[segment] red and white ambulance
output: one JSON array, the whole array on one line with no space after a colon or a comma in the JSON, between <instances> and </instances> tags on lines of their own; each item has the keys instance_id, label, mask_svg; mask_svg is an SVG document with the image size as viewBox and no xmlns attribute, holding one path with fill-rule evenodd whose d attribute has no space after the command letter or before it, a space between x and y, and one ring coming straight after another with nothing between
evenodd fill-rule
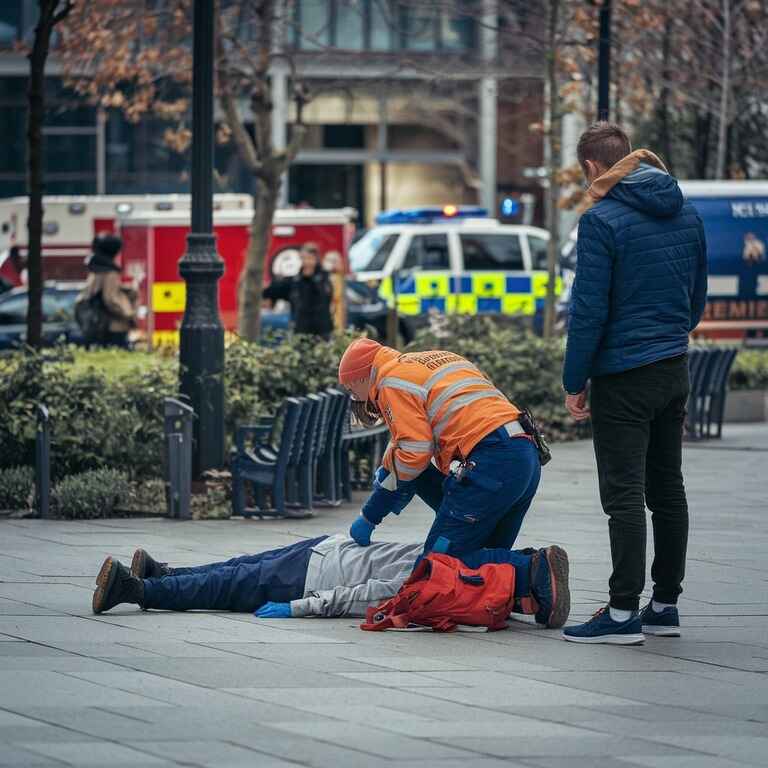
<instances>
[{"instance_id":1,"label":"red and white ambulance","mask_svg":"<svg viewBox=\"0 0 768 768\"><path fill-rule=\"evenodd\" d=\"M186 249L186 237L190 228L190 195L48 196L44 198L43 245L44 280L83 281L87 275L85 260L90 253L93 236L105 232L119 232L124 242L121 257L124 281L135 284L140 294L140 336L155 344L176 343L185 303L185 284L179 275L178 264ZM297 274L300 265L299 248L306 242L315 241L323 257L340 261L344 273L348 272L348 251L355 229L356 210L349 208L326 210L301 208L278 210L275 214L265 268L265 285L273 278ZM250 237L250 227L253 214L251 196L246 194L215 194L214 199L214 225L218 252L224 262L225 271L219 285L220 312L225 329L232 332L237 326L237 288ZM16 244L26 256L28 197L0 199L0 254ZM283 312L281 323L288 320Z\"/></svg>"},{"instance_id":2,"label":"red and white ambulance","mask_svg":"<svg viewBox=\"0 0 768 768\"><path fill-rule=\"evenodd\" d=\"M84 280L87 274L84 261L91 251L91 242L96 234L116 231L118 217L140 212L190 211L191 195L175 194L156 195L53 196L45 196L43 203L44 210L42 248L43 254L43 274L45 280ZM0 255L16 244L20 249L22 256L26 255L28 235L27 227L28 197L0 199ZM245 194L216 194L214 198L214 210L243 210L252 208L252 196Z\"/></svg>"},{"instance_id":3,"label":"red and white ambulance","mask_svg":"<svg viewBox=\"0 0 768 768\"><path fill-rule=\"evenodd\" d=\"M178 263L186 250L186 238L190 228L189 215L178 212L149 211L132 213L119 219L119 232L123 240L122 260L124 277L132 281L138 290L140 303L140 333L154 345L176 344L185 306L186 285L179 275ZM349 208L335 210L309 209L285 209L277 211L273 220L272 235L265 265L265 285L273 278L296 274L300 266L299 249L306 242L316 242L324 259L333 256L340 258L344 272L348 271L347 255L355 226L356 210ZM219 305L222 322L226 330L233 331L237 328L237 289L249 242L252 209L220 210L214 213L214 228L217 250L224 263L224 274L219 283Z\"/></svg>"}]
</instances>

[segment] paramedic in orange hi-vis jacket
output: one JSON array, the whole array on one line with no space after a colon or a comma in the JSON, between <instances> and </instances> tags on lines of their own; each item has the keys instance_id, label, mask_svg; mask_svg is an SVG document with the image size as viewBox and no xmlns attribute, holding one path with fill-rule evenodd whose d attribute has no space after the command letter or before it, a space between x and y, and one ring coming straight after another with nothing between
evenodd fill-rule
<instances>
[{"instance_id":1,"label":"paramedic in orange hi-vis jacket","mask_svg":"<svg viewBox=\"0 0 768 768\"><path fill-rule=\"evenodd\" d=\"M536 445L521 424L521 413L475 365L458 355L443 351L401 353L364 337L353 342L344 353L339 366L339 380L353 398L353 410L365 424L384 418L392 436L381 466L376 470L373 491L349 533L361 546L368 546L374 528L390 513L399 514L416 494L436 511L436 518L426 538L424 553L432 551L458 556L482 548L511 548L539 484L541 465Z\"/></svg>"}]
</instances>

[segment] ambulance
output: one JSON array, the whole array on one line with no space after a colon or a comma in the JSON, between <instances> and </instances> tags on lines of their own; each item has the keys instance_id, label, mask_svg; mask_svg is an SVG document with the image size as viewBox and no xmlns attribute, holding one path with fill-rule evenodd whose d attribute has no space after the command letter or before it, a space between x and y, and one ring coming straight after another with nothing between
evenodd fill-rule
<instances>
[{"instance_id":1,"label":"ambulance","mask_svg":"<svg viewBox=\"0 0 768 768\"><path fill-rule=\"evenodd\" d=\"M422 325L433 314L468 314L515 315L530 319L534 328L540 328L548 283L547 256L549 232L533 226L503 224L489 217L485 209L473 206L428 207L389 211L379 215L374 226L350 248L350 268L358 281L377 286L380 295L414 326ZM555 290L559 297L563 292L563 276L558 274Z\"/></svg>"},{"instance_id":2,"label":"ambulance","mask_svg":"<svg viewBox=\"0 0 768 768\"><path fill-rule=\"evenodd\" d=\"M84 280L86 276L85 259L91 252L91 242L96 234L116 231L118 217L140 212L190 211L191 195L166 194L160 195L50 196L45 196L43 202L44 211L42 248L44 280ZM4 254L13 245L19 246L22 256L26 255L28 233L27 229L28 197L0 199L0 254ZM238 210L251 209L252 197L246 194L216 194L214 198L214 210Z\"/></svg>"},{"instance_id":3,"label":"ambulance","mask_svg":"<svg viewBox=\"0 0 768 768\"><path fill-rule=\"evenodd\" d=\"M177 345L186 299L186 285L180 276L178 264L186 250L186 239L190 229L189 215L180 211L153 211L134 211L119 218L118 227L123 243L122 256L123 276L137 288L139 295L139 340L146 340L154 346ZM324 260L332 257L339 262L341 271L346 273L349 246L355 229L356 211L351 208L338 209L286 209L276 211L265 267L265 286L272 279L297 274L300 267L299 249L304 242L315 241ZM219 282L219 306L222 323L226 331L233 332L237 329L238 284L249 243L253 211L249 207L237 210L217 210L213 219L217 251L224 263L224 273ZM270 327L286 327L290 318L283 308L264 317L263 324Z\"/></svg>"}]
</instances>

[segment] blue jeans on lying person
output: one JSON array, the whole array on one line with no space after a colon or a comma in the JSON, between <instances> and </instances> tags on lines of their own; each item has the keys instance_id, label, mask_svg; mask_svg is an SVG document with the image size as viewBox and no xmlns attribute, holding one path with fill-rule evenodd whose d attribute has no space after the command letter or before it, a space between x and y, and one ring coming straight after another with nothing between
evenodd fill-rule
<instances>
[{"instance_id":1,"label":"blue jeans on lying person","mask_svg":"<svg viewBox=\"0 0 768 768\"><path fill-rule=\"evenodd\" d=\"M172 575L144 580L144 607L180 611L198 609L243 612L251 612L267 602L289 602L303 597L309 560L314 546L325 540L327 536L304 540L279 549L190 568L174 568Z\"/></svg>"}]
</instances>

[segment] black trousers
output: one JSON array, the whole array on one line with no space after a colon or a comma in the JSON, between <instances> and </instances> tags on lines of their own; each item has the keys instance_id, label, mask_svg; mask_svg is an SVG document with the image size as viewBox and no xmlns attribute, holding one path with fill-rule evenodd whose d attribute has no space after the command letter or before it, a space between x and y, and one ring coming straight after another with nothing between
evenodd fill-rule
<instances>
[{"instance_id":1,"label":"black trousers","mask_svg":"<svg viewBox=\"0 0 768 768\"><path fill-rule=\"evenodd\" d=\"M613 572L609 583L611 607L636 611L645 582L646 527L645 506L651 511L655 554L651 573L654 584L653 598L660 602L676 604L684 575L688 532L688 509L681 468L682 436L689 386L687 354L617 374L593 377L591 391L593 436L602 506L608 516Z\"/></svg>"}]
</instances>

